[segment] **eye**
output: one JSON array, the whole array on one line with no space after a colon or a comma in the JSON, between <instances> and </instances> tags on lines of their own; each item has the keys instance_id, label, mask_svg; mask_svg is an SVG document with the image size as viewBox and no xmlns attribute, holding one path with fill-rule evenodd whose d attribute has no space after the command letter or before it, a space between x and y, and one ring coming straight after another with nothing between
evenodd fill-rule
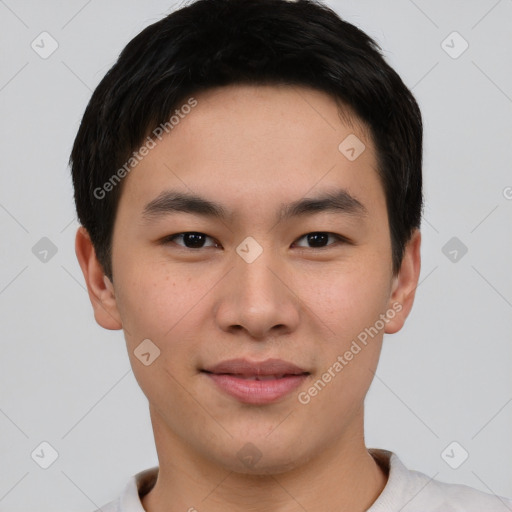
<instances>
[{"instance_id":1,"label":"eye","mask_svg":"<svg viewBox=\"0 0 512 512\"><path fill-rule=\"evenodd\" d=\"M322 249L328 247L332 245L336 245L336 242L344 243L348 243L348 240L340 235L332 233L324 232L313 232L302 236L298 240L306 239L306 243L312 244L312 247L305 246L308 248L318 249ZM335 240L335 243L327 244L330 236ZM299 245L299 247L304 247L303 245Z\"/></svg>"},{"instance_id":2,"label":"eye","mask_svg":"<svg viewBox=\"0 0 512 512\"><path fill-rule=\"evenodd\" d=\"M167 236L163 239L163 243L171 242L175 242L177 239L182 240L183 244L178 243L176 244L189 249L200 249L204 247L217 247L218 245L214 239L203 233L197 232L185 232ZM213 245L205 246L204 244L206 239L209 239L213 241Z\"/></svg>"}]
</instances>

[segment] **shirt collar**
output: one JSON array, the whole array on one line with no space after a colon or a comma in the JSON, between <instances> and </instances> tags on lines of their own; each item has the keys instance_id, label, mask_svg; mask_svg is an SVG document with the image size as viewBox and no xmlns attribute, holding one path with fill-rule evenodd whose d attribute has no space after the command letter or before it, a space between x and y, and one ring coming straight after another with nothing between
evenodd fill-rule
<instances>
[{"instance_id":1,"label":"shirt collar","mask_svg":"<svg viewBox=\"0 0 512 512\"><path fill-rule=\"evenodd\" d=\"M369 452L385 472L388 473L388 480L385 487L380 495L367 512L387 512L396 500L396 496L404 493L407 480L407 469L396 455L388 450L378 449L368 449ZM119 512L145 512L140 499L151 490L156 482L159 468L156 466L138 473L131 477L119 499Z\"/></svg>"}]
</instances>

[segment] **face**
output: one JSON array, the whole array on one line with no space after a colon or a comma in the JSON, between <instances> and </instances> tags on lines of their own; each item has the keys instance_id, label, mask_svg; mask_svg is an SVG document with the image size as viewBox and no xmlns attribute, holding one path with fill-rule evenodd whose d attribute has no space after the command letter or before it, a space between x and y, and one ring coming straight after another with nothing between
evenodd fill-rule
<instances>
[{"instance_id":1,"label":"face","mask_svg":"<svg viewBox=\"0 0 512 512\"><path fill-rule=\"evenodd\" d=\"M89 291L96 294L95 311L97 321L108 329L123 328L134 375L148 399L157 441L180 447L197 457L239 472L278 472L295 468L333 446L348 447L354 436L363 436L363 402L378 362L383 333L400 329L411 306L419 267L419 234L406 251L403 272L394 277L385 196L377 172L374 148L366 131L355 120L351 125L341 119L334 99L312 89L281 86L230 86L196 94L197 104L148 154L125 179L113 233L113 288L105 277L104 289L88 274Z\"/></svg>"}]
</instances>

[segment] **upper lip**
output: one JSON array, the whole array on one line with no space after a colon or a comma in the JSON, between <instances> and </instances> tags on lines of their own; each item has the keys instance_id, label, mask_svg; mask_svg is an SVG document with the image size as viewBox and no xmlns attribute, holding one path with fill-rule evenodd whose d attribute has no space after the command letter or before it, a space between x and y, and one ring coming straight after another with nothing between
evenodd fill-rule
<instances>
[{"instance_id":1,"label":"upper lip","mask_svg":"<svg viewBox=\"0 0 512 512\"><path fill-rule=\"evenodd\" d=\"M290 362L279 359L269 359L262 361L252 361L240 358L223 361L215 365L203 369L203 371L216 374L227 374L251 376L286 375L300 375L310 373L305 370Z\"/></svg>"}]
</instances>

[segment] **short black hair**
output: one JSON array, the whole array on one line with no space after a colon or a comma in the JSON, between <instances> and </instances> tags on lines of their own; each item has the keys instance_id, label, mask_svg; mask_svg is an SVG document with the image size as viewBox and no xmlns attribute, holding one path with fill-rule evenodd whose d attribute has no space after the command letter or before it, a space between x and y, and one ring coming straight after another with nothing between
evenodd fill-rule
<instances>
[{"instance_id":1,"label":"short black hair","mask_svg":"<svg viewBox=\"0 0 512 512\"><path fill-rule=\"evenodd\" d=\"M386 198L392 248L393 273L398 273L406 244L415 229L420 227L422 208L422 118L417 102L396 72L387 64L377 43L357 27L343 20L331 9L317 0L195 0L146 28L130 41L95 90L87 106L72 149L70 161L78 219L89 233L98 259L106 275L113 281L111 254L113 229L123 183L121 179L128 171L126 164L154 128L169 121L172 112L194 94L215 87L238 84L308 86L328 94L354 114L369 130L375 147L379 174Z\"/></svg>"}]
</instances>

